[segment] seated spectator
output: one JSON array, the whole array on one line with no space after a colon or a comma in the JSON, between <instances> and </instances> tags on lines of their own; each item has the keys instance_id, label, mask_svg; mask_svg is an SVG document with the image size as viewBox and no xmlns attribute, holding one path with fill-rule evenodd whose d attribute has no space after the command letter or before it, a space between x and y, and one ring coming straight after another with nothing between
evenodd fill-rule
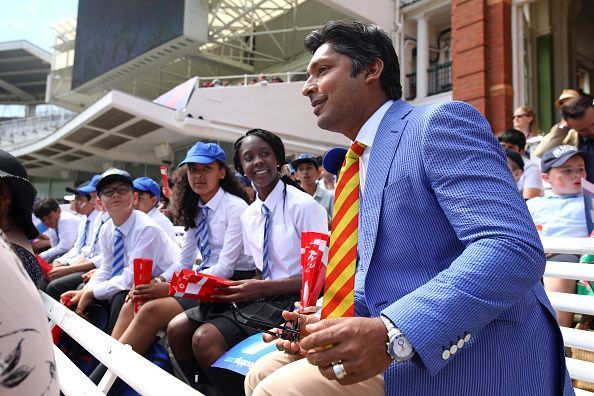
<instances>
[{"instance_id":1,"label":"seated spectator","mask_svg":"<svg viewBox=\"0 0 594 396\"><path fill-rule=\"evenodd\" d=\"M204 304L192 299L169 297L169 282L173 273L186 268L234 280L252 278L256 272L252 258L244 254L240 216L247 207L247 198L226 164L225 152L216 144L199 142L188 151L186 158L179 165L183 175L175 184L173 208L179 221L185 228L181 251L174 266L170 267L157 282L136 287L133 292L134 299L145 300L138 312L134 315L132 300L125 304L120 314L112 336L141 354L146 352L154 341L156 333L167 325L178 314L177 322L184 322L185 335L174 332L169 338L171 348L175 351L178 364L190 382L194 383L198 371L201 383L209 383L194 361L190 343L192 335L199 325L200 320L229 309L225 304ZM200 265L195 265L197 257L201 257ZM177 331L181 328L173 324Z\"/></svg>"},{"instance_id":2,"label":"seated spectator","mask_svg":"<svg viewBox=\"0 0 594 396\"><path fill-rule=\"evenodd\" d=\"M523 175L517 182L516 184L524 199L528 199L544 195L543 194L543 186L540 171L535 163L525 156L525 151L526 137L522 132L514 129L507 130L498 138L500 143L504 148L513 150L520 154L524 163Z\"/></svg>"},{"instance_id":3,"label":"seated spectator","mask_svg":"<svg viewBox=\"0 0 594 396\"><path fill-rule=\"evenodd\" d=\"M295 178L300 184L303 190L310 195L326 210L329 227L331 223L334 200L334 195L330 192L320 187L317 182L320 173L319 164L316 157L307 153L303 153L290 163L295 170Z\"/></svg>"},{"instance_id":4,"label":"seated spectator","mask_svg":"<svg viewBox=\"0 0 594 396\"><path fill-rule=\"evenodd\" d=\"M513 176L516 183L519 181L523 174L524 168L524 162L520 154L513 150L508 148L505 149L507 160L507 164Z\"/></svg>"},{"instance_id":5,"label":"seated spectator","mask_svg":"<svg viewBox=\"0 0 594 396\"><path fill-rule=\"evenodd\" d=\"M318 184L321 188L330 192L333 194L336 188L336 179L337 181L336 175L329 172L322 166L320 166L320 175L318 179ZM320 161L317 163L321 163Z\"/></svg>"},{"instance_id":6,"label":"seated spectator","mask_svg":"<svg viewBox=\"0 0 594 396\"><path fill-rule=\"evenodd\" d=\"M29 240L36 238L39 234L32 221L31 210L37 192L29 181L26 170L16 158L4 150L0 150L0 230L4 232L6 238L21 261L36 287L44 289L46 282Z\"/></svg>"},{"instance_id":7,"label":"seated spectator","mask_svg":"<svg viewBox=\"0 0 594 396\"><path fill-rule=\"evenodd\" d=\"M133 183L134 191L137 193L138 197L133 209L139 210L147 214L156 224L160 226L169 238L176 242L175 231L171 220L167 217L158 209L158 205L161 199L161 188L153 179L146 177L141 177L134 180Z\"/></svg>"},{"instance_id":8,"label":"seated spectator","mask_svg":"<svg viewBox=\"0 0 594 396\"><path fill-rule=\"evenodd\" d=\"M582 194L581 179L586 177L586 163L587 152L579 151L574 147L569 145L562 145L546 152L541 161L543 179L551 184L553 194L546 197L539 197L527 201L528 208L535 224L540 230L542 236L553 237L575 237L584 238L588 236L585 213L585 206ZM546 290L570 293L575 293L576 281L572 280L553 278L543 278ZM556 312L560 326L572 327L573 323L573 313L565 312ZM554 261L579 262L579 255L555 254L548 258Z\"/></svg>"},{"instance_id":9,"label":"seated spectator","mask_svg":"<svg viewBox=\"0 0 594 396\"><path fill-rule=\"evenodd\" d=\"M59 301L61 294L70 290L75 290L83 284L83 275L97 268L101 259L100 251L98 242L100 230L109 219L109 215L104 209L96 193L96 185L101 176L96 174L88 185L82 186L75 190L76 201L79 213L85 214L87 210L93 209L91 213L87 215L87 220L91 220L85 233L87 222L81 222L77 241L71 251L53 262L53 268L48 274L50 281L46 289L46 294ZM83 247L78 252L80 245L86 239Z\"/></svg>"},{"instance_id":10,"label":"seated spectator","mask_svg":"<svg viewBox=\"0 0 594 396\"><path fill-rule=\"evenodd\" d=\"M533 109L528 106L522 105L517 108L514 112L513 119L513 125L515 130L522 132L527 140L540 134L537 122L538 122Z\"/></svg>"},{"instance_id":11,"label":"seated spectator","mask_svg":"<svg viewBox=\"0 0 594 396\"><path fill-rule=\"evenodd\" d=\"M248 199L248 204L250 204L254 201L255 197L255 191L250 180L245 176L240 174L239 172L235 171L234 175L239 184L243 189L247 195Z\"/></svg>"},{"instance_id":12,"label":"seated spectator","mask_svg":"<svg viewBox=\"0 0 594 396\"><path fill-rule=\"evenodd\" d=\"M282 83L283 81L280 77L276 76L274 76L271 78L271 82L274 83Z\"/></svg>"},{"instance_id":13,"label":"seated spectator","mask_svg":"<svg viewBox=\"0 0 594 396\"><path fill-rule=\"evenodd\" d=\"M235 142L233 156L235 169L244 174L251 180L257 192L257 200L247 208L241 217L244 252L252 256L260 275L255 278L236 282L224 289L229 295L217 297L224 303L239 302L244 315L254 316L275 325L282 323L281 310L290 309L299 296L301 285L300 240L301 232L309 231L326 233L328 229L323 208L318 204L294 182L285 176L281 178L280 169L285 160L284 146L280 138L270 132L255 128ZM203 370L224 394L241 394L244 385L228 378L222 379L217 376L211 376L211 365L229 349L249 336L258 333L255 329L235 320L231 308L212 316L195 320L197 327L191 339L186 338L186 348L172 348L176 359L180 352L187 356L187 348L191 346L195 359ZM173 335L173 319L168 328L170 342ZM177 334L187 334L179 329Z\"/></svg>"},{"instance_id":14,"label":"seated spectator","mask_svg":"<svg viewBox=\"0 0 594 396\"><path fill-rule=\"evenodd\" d=\"M144 258L153 260L153 275L158 276L174 263L179 250L177 246L153 220L143 212L133 209L133 203L136 199L131 178L127 172L117 169L109 169L102 174L96 188L102 203L111 218L102 228L99 237L99 244L102 255L102 260L97 272L81 290L65 292L62 297L69 299L79 315L83 315L94 299L108 301L110 313L108 331L112 330L126 296L133 287L133 259Z\"/></svg>"},{"instance_id":15,"label":"seated spectator","mask_svg":"<svg viewBox=\"0 0 594 396\"><path fill-rule=\"evenodd\" d=\"M51 262L56 258L66 253L73 247L77 237L79 225L82 219L74 214L61 210L56 200L50 197L46 197L39 200L34 207L34 214L41 220L43 224L49 228L49 244L47 240L41 240L34 242L34 249L49 247L50 248L38 254L46 262Z\"/></svg>"}]
</instances>

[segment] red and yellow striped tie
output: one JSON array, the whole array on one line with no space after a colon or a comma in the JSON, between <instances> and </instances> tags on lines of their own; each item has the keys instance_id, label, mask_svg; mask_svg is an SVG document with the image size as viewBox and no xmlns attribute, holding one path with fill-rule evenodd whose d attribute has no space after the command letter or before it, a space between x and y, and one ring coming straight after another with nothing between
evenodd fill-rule
<instances>
[{"instance_id":1,"label":"red and yellow striped tie","mask_svg":"<svg viewBox=\"0 0 594 396\"><path fill-rule=\"evenodd\" d=\"M360 184L359 171L359 157L364 153L365 145L359 142L354 142L346 154L344 162L339 175L335 195L327 272L325 282L325 289L321 317L325 318L354 316L354 285L357 260L358 228L359 200L359 188Z\"/></svg>"}]
</instances>

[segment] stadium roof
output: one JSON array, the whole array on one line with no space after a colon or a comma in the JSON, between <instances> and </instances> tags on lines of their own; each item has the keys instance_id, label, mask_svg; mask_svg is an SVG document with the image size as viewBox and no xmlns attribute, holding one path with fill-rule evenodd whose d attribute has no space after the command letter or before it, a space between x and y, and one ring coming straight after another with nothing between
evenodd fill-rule
<instances>
[{"instance_id":1,"label":"stadium roof","mask_svg":"<svg viewBox=\"0 0 594 396\"><path fill-rule=\"evenodd\" d=\"M5 104L29 104L44 103L45 99L47 76L50 72L51 60L51 54L25 40L0 43L0 103Z\"/></svg>"}]
</instances>

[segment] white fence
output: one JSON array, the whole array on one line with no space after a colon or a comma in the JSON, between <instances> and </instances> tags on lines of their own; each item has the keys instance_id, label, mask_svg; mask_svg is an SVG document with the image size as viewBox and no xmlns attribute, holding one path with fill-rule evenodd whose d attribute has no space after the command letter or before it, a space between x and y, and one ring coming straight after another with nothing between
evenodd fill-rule
<instances>
[{"instance_id":1,"label":"white fence","mask_svg":"<svg viewBox=\"0 0 594 396\"><path fill-rule=\"evenodd\" d=\"M101 395L107 393L117 376L142 395L202 395L200 393L135 352L130 347L119 342L45 294L41 293L49 319L69 335L109 369L98 386L94 385L70 360L54 347L61 391L67 396L72 395Z\"/></svg>"},{"instance_id":2,"label":"white fence","mask_svg":"<svg viewBox=\"0 0 594 396\"><path fill-rule=\"evenodd\" d=\"M553 306L557 310L582 314L594 315L594 297L555 292L546 292ZM543 245L546 253L586 254L594 254L594 238L542 238ZM594 281L594 265L548 261L546 267L545 276L550 277L566 279ZM566 347L572 347L594 352L594 332L590 332L571 328L561 327ZM594 363L579 360L567 357L567 367L571 378L594 383ZM593 393L576 389L576 395L594 395Z\"/></svg>"}]
</instances>

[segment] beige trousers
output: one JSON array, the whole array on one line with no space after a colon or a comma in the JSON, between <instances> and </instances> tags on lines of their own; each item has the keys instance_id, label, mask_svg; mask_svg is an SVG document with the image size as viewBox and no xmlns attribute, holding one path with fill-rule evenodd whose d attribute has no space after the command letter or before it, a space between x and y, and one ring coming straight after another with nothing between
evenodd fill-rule
<instances>
[{"instance_id":1,"label":"beige trousers","mask_svg":"<svg viewBox=\"0 0 594 396\"><path fill-rule=\"evenodd\" d=\"M246 396L295 396L299 395L314 396L340 395L367 396L385 396L383 375L379 375L362 382L352 385L344 386L335 381L328 380L321 375L316 366L311 365L306 359L298 359L293 355L289 355L279 351L271 353L258 360L250 370L245 381L245 390Z\"/></svg>"}]
</instances>

